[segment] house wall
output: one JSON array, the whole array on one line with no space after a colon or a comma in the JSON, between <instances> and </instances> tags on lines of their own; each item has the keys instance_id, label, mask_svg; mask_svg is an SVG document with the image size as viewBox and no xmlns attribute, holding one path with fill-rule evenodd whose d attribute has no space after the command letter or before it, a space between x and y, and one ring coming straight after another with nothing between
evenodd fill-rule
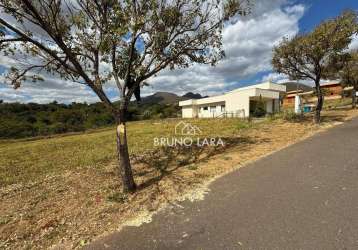
<instances>
[{"instance_id":1,"label":"house wall","mask_svg":"<svg viewBox=\"0 0 358 250\"><path fill-rule=\"evenodd\" d=\"M215 118L222 115L222 113L226 110L222 111L222 105L226 106L225 105L225 102L221 102L219 103L214 103L203 105L198 106L198 117L201 118ZM204 110L205 107L207 107L207 110Z\"/></svg>"},{"instance_id":2,"label":"house wall","mask_svg":"<svg viewBox=\"0 0 358 250\"><path fill-rule=\"evenodd\" d=\"M275 113L280 111L280 100L278 99L270 99L272 100L267 100L266 103L266 112L270 114Z\"/></svg>"},{"instance_id":3,"label":"house wall","mask_svg":"<svg viewBox=\"0 0 358 250\"><path fill-rule=\"evenodd\" d=\"M195 100L191 100L180 102L179 105L182 106L182 114L183 118L191 118L195 117L206 118L211 118L220 116L223 112L221 109L221 105L225 105L225 111L230 116L248 117L250 114L250 97L256 98L261 96L268 103L266 104L267 112L272 113L278 111L280 108L280 92L285 91L286 87L282 85L275 84L269 83L258 84L258 85L241 88L227 93L223 95L211 97ZM208 107L208 110L203 110L203 107ZM215 112L209 107L215 107ZM193 107L197 107L196 111Z\"/></svg>"},{"instance_id":4,"label":"house wall","mask_svg":"<svg viewBox=\"0 0 358 250\"><path fill-rule=\"evenodd\" d=\"M192 106L183 106L182 109L182 117L185 118L193 118L197 117L196 108Z\"/></svg>"},{"instance_id":5,"label":"house wall","mask_svg":"<svg viewBox=\"0 0 358 250\"><path fill-rule=\"evenodd\" d=\"M266 108L266 112L270 114L273 113L273 107L274 109L273 105L274 107L273 100L269 100L267 101L266 102L266 106L265 104Z\"/></svg>"},{"instance_id":6,"label":"house wall","mask_svg":"<svg viewBox=\"0 0 358 250\"><path fill-rule=\"evenodd\" d=\"M256 94L252 95L257 97L262 96L264 98L279 99L279 92L272 91L264 89L255 89L255 93Z\"/></svg>"},{"instance_id":7,"label":"house wall","mask_svg":"<svg viewBox=\"0 0 358 250\"><path fill-rule=\"evenodd\" d=\"M330 85L324 86L326 85L321 86L321 89L324 90L325 94L325 96L329 97L330 96L332 97L337 96L341 96L343 89L342 85L338 84L333 84L335 85Z\"/></svg>"},{"instance_id":8,"label":"house wall","mask_svg":"<svg viewBox=\"0 0 358 250\"><path fill-rule=\"evenodd\" d=\"M285 96L283 100L283 106L285 107L289 107L294 106L295 98L295 96Z\"/></svg>"},{"instance_id":9,"label":"house wall","mask_svg":"<svg viewBox=\"0 0 358 250\"><path fill-rule=\"evenodd\" d=\"M243 91L230 93L226 96L226 112L230 112L236 115L236 114L240 117L247 117L249 116L250 98L250 92L252 95L252 90L247 90Z\"/></svg>"},{"instance_id":10,"label":"house wall","mask_svg":"<svg viewBox=\"0 0 358 250\"><path fill-rule=\"evenodd\" d=\"M280 106L279 97L280 97L280 93L276 91L267 90L267 89L252 88L238 92L234 92L227 95L226 104L226 110L229 112L235 112L243 110L244 112L239 115L242 117L248 117L250 114L250 98L253 97L257 98L261 96L264 99L269 99L265 101L266 110L268 113L272 113L278 111Z\"/></svg>"},{"instance_id":11,"label":"house wall","mask_svg":"<svg viewBox=\"0 0 358 250\"><path fill-rule=\"evenodd\" d=\"M197 100L194 106L193 105L187 106L182 106L182 118L193 118L197 117L202 118L212 118L219 117L225 112L226 112L228 116L240 117L244 118L250 116L250 97L254 97L261 96L265 98L270 98L266 101L266 108L268 113L272 113L279 110L279 92L272 91L260 89L245 89L241 91L231 92L227 94L221 96L209 98L201 99ZM225 105L225 111L223 112L221 109L221 105ZM214 103L210 103L210 101L221 101ZM212 107L216 107L214 112ZM204 107L207 107L207 110L204 110Z\"/></svg>"},{"instance_id":12,"label":"house wall","mask_svg":"<svg viewBox=\"0 0 358 250\"><path fill-rule=\"evenodd\" d=\"M256 89L276 91L286 92L286 86L279 84L277 84L269 82L265 82L265 83L258 84L245 87L234 90L228 93L240 92L246 90L251 90Z\"/></svg>"}]
</instances>

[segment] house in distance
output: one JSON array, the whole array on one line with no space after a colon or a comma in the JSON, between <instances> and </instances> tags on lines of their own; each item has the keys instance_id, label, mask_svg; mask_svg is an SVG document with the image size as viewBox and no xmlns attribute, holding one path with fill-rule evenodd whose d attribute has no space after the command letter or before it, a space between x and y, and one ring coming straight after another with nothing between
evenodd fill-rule
<instances>
[{"instance_id":1,"label":"house in distance","mask_svg":"<svg viewBox=\"0 0 358 250\"><path fill-rule=\"evenodd\" d=\"M286 91L286 86L270 82L262 83L236 89L222 95L198 99L192 99L179 102L179 105L182 109L182 118L206 118L229 117L249 117L254 111L258 104L262 105L266 112L267 113L274 113L280 111L280 98Z\"/></svg>"}]
</instances>

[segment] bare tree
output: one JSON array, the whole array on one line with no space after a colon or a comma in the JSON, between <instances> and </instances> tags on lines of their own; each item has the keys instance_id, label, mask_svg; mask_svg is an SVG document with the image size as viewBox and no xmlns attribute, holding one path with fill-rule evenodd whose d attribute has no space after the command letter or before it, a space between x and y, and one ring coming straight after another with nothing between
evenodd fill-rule
<instances>
[{"instance_id":1,"label":"bare tree","mask_svg":"<svg viewBox=\"0 0 358 250\"><path fill-rule=\"evenodd\" d=\"M328 77L332 74L328 71L331 69L330 62L332 57L336 57L338 54L343 53L348 47L352 40L352 36L358 32L357 23L357 14L351 11L347 11L340 16L331 20L325 21L315 28L312 32L305 34L300 34L291 39L285 38L278 46L274 48L274 55L272 61L273 67L277 72L287 74L292 80L312 80L315 84L315 93L317 97L317 103L314 119L316 123L320 123L320 115L323 105L323 100L324 96L321 89L320 84L321 79Z\"/></svg>"},{"instance_id":2,"label":"bare tree","mask_svg":"<svg viewBox=\"0 0 358 250\"><path fill-rule=\"evenodd\" d=\"M63 78L88 86L114 115L117 125L117 147L121 177L124 191L132 191L136 189L129 157L127 141L126 120L127 107L133 96L140 100L140 88L145 80L168 68L187 67L194 63L215 65L224 55L222 44L222 32L224 24L232 17L246 14L249 6L246 0L131 0L127 1L117 0L10 0L0 0L0 48L5 54L22 61L8 72L7 78L16 89L26 80L41 80L44 73L56 74ZM120 95L120 104L117 108L107 96L104 85L111 82L117 85Z\"/></svg>"}]
</instances>

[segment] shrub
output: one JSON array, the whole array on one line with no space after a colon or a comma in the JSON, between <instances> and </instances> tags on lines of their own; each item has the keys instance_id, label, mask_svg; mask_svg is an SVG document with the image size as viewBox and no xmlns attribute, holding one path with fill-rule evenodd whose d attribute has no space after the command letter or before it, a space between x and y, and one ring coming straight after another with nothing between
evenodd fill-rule
<instances>
[{"instance_id":1,"label":"shrub","mask_svg":"<svg viewBox=\"0 0 358 250\"><path fill-rule=\"evenodd\" d=\"M263 104L262 106L260 101L259 106L258 104L253 112L253 116L256 117L262 117L266 115L266 111L264 106Z\"/></svg>"},{"instance_id":2,"label":"shrub","mask_svg":"<svg viewBox=\"0 0 358 250\"><path fill-rule=\"evenodd\" d=\"M284 111L282 114L282 119L286 121L293 122L297 122L302 120L303 119L303 115L301 114L297 114L293 111L291 110L287 111Z\"/></svg>"}]
</instances>

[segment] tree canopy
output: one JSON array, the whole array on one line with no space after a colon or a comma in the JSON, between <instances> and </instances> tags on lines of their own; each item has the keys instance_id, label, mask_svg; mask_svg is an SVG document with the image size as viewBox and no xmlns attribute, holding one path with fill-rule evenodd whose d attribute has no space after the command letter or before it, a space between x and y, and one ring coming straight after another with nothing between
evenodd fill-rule
<instances>
[{"instance_id":1,"label":"tree canopy","mask_svg":"<svg viewBox=\"0 0 358 250\"><path fill-rule=\"evenodd\" d=\"M341 79L341 83L345 86L352 86L356 89L358 89L358 49L344 55L344 59L342 59L342 68L338 71L338 75Z\"/></svg>"},{"instance_id":2,"label":"tree canopy","mask_svg":"<svg viewBox=\"0 0 358 250\"><path fill-rule=\"evenodd\" d=\"M117 148L124 191L136 190L129 159L126 131L126 117L129 103L134 93L139 100L140 88L144 81L165 69L185 68L194 63L215 65L224 55L222 43L222 32L226 21L237 15L244 15L250 10L248 0L94 0L0 0L0 48L6 56L11 56L19 62L7 73L7 78L14 87L18 88L24 80L30 79L34 81L41 80L43 72L58 75L65 79L85 85L94 91L107 108L111 111L117 123ZM115 107L106 93L103 85L110 83L117 85L120 96L119 108Z\"/></svg>"},{"instance_id":3,"label":"tree canopy","mask_svg":"<svg viewBox=\"0 0 358 250\"><path fill-rule=\"evenodd\" d=\"M274 48L274 55L272 61L273 67L277 72L286 74L293 80L307 80L307 79L315 81L319 78L325 77L330 73L326 71L331 57L344 52L348 47L352 40L352 36L358 32L357 17L357 13L349 11L344 13L335 19L329 20L324 22L315 28L312 32L305 34L300 34L292 38L284 38L280 44Z\"/></svg>"},{"instance_id":4,"label":"tree canopy","mask_svg":"<svg viewBox=\"0 0 358 250\"><path fill-rule=\"evenodd\" d=\"M118 87L123 101L128 102L136 89L142 82L166 68L187 67L194 63L215 64L223 57L224 53L222 49L221 34L224 22L230 17L245 12L241 2L234 0L225 1L177 0L173 1L159 0L107 1L85 0L44 0L40 1L18 0L0 0L0 8L5 14L0 17L0 47L7 56L11 55L22 63L12 68L7 77L10 82L15 88L20 87L22 81L27 79L40 80L43 72L56 73L65 79L88 85L109 108L113 109L112 105L103 88L104 84L114 81ZM133 84L129 81L131 77L135 80Z\"/></svg>"},{"instance_id":5,"label":"tree canopy","mask_svg":"<svg viewBox=\"0 0 358 250\"><path fill-rule=\"evenodd\" d=\"M274 53L272 63L275 71L288 75L293 80L311 80L315 83L318 100L316 111L316 122L319 122L320 111L323 104L323 97L320 88L320 79L331 76L330 68L330 63L332 58L345 52L352 40L353 35L358 33L357 13L352 11L348 11L334 19L325 21L315 28L312 32L300 34L292 38L284 38L280 44L274 48Z\"/></svg>"},{"instance_id":6,"label":"tree canopy","mask_svg":"<svg viewBox=\"0 0 358 250\"><path fill-rule=\"evenodd\" d=\"M343 87L352 87L352 92L351 90L352 98L352 107L355 108L356 106L356 98L357 100L356 94L358 90L358 50L354 50L345 53L335 58L334 57L331 64L332 66L332 72L334 73L335 77L339 78L341 83Z\"/></svg>"}]
</instances>

